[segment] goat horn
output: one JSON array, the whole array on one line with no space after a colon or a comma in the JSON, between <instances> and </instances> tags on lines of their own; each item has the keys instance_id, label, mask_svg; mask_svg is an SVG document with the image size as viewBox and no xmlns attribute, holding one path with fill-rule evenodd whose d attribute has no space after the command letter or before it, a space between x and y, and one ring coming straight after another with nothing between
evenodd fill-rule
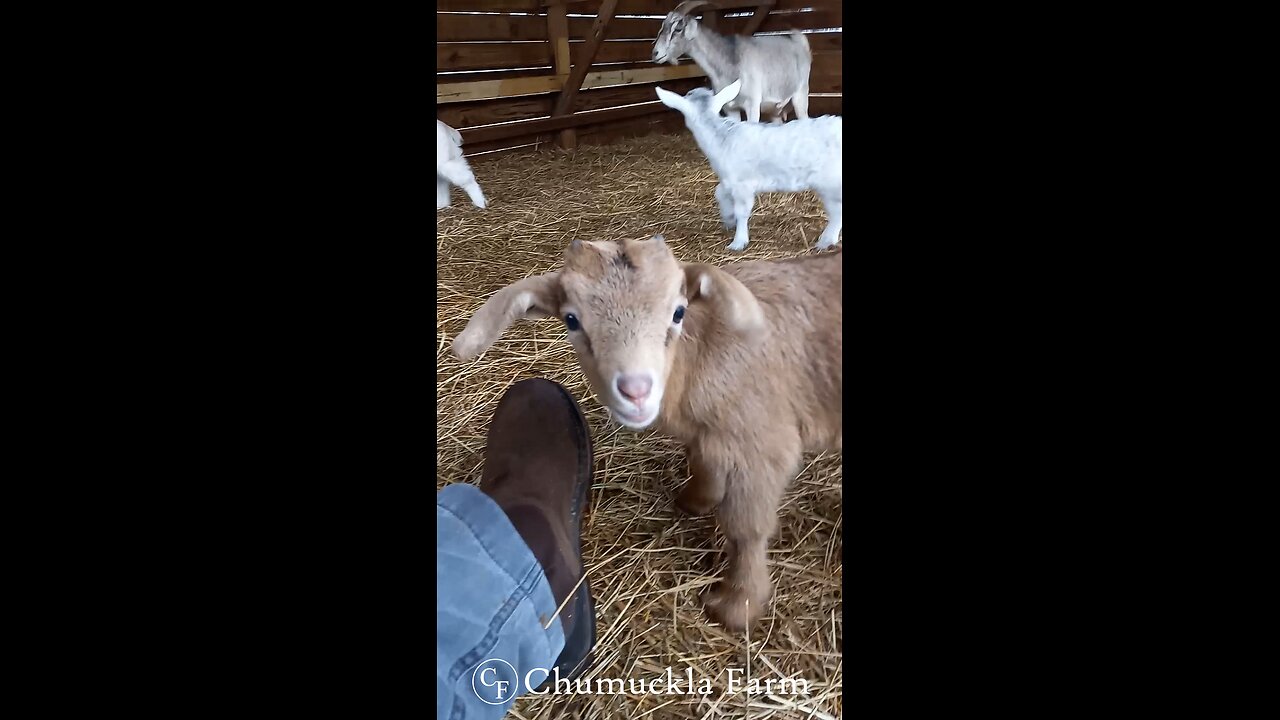
<instances>
[{"instance_id":1,"label":"goat horn","mask_svg":"<svg viewBox=\"0 0 1280 720\"><path fill-rule=\"evenodd\" d=\"M688 16L691 11L705 5L710 7L714 4L706 0L686 0L674 8L672 12Z\"/></svg>"}]
</instances>

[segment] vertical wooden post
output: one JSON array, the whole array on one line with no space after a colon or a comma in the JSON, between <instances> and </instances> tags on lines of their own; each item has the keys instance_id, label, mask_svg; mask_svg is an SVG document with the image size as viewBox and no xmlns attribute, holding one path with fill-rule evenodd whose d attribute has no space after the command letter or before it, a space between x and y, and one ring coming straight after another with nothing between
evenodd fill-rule
<instances>
[{"instance_id":1,"label":"vertical wooden post","mask_svg":"<svg viewBox=\"0 0 1280 720\"><path fill-rule=\"evenodd\" d=\"M559 0L547 8L548 14L548 36L552 46L554 58L554 70L561 83L567 83L571 69L571 60L568 39L567 10L565 0ZM576 133L574 129L568 128L559 132L558 143L561 148L571 150L576 148Z\"/></svg>"},{"instance_id":2,"label":"vertical wooden post","mask_svg":"<svg viewBox=\"0 0 1280 720\"><path fill-rule=\"evenodd\" d=\"M553 108L552 116L555 117L572 113L572 106L578 92L606 34L616 8L618 0L603 0L592 28L590 37L587 38L581 51L578 63L573 65L571 72Z\"/></svg>"}]
</instances>

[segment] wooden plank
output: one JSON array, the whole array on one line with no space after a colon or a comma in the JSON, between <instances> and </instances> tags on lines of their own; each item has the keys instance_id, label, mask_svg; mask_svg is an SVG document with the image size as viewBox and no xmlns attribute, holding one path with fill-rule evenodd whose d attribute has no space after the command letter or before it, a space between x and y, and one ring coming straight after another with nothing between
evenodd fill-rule
<instances>
[{"instance_id":1,"label":"wooden plank","mask_svg":"<svg viewBox=\"0 0 1280 720\"><path fill-rule=\"evenodd\" d=\"M588 146L613 144L621 140L655 134L679 134L688 132L679 114L674 112L669 114L660 114L634 119L594 125L580 131L580 145Z\"/></svg>"},{"instance_id":2,"label":"wooden plank","mask_svg":"<svg viewBox=\"0 0 1280 720\"><path fill-rule=\"evenodd\" d=\"M582 145L606 145L623 139L654 134L682 134L688 132L681 118L677 113L656 113L635 118L592 124L581 128ZM478 153L488 153L470 161L484 163L487 159L501 157L509 152L525 152L544 151L552 145L552 134L527 134L510 138L480 143L463 144L464 156L472 157Z\"/></svg>"},{"instance_id":3,"label":"wooden plank","mask_svg":"<svg viewBox=\"0 0 1280 720\"><path fill-rule=\"evenodd\" d=\"M620 0L616 10L616 15L652 15L665 16L678 4L679 0ZM595 13L602 4L603 0L540 0L544 7L560 2L568 2L571 13L590 14ZM762 0L714 0L711 4L715 9L724 10L739 11L756 7L762 4ZM840 5L839 0L817 0L813 2L797 2L793 1L795 8L814 7L821 5Z\"/></svg>"},{"instance_id":4,"label":"wooden plank","mask_svg":"<svg viewBox=\"0 0 1280 720\"><path fill-rule=\"evenodd\" d=\"M550 66L552 62L552 54L548 43L544 42L514 43L437 43L437 57L436 66L438 71L496 69Z\"/></svg>"},{"instance_id":5,"label":"wooden plank","mask_svg":"<svg viewBox=\"0 0 1280 720\"><path fill-rule=\"evenodd\" d=\"M568 37L568 24L565 5L557 5L550 8L547 17L547 31L551 40L553 52L553 68L556 74L567 77L570 72L571 60L571 55Z\"/></svg>"},{"instance_id":6,"label":"wooden plank","mask_svg":"<svg viewBox=\"0 0 1280 720\"><path fill-rule=\"evenodd\" d=\"M454 83L437 84L436 103L441 104L531 94L536 94L557 91L562 85L562 79L551 74L532 77L522 77Z\"/></svg>"},{"instance_id":7,"label":"wooden plank","mask_svg":"<svg viewBox=\"0 0 1280 720\"><path fill-rule=\"evenodd\" d=\"M798 10L806 8L823 9L838 8L842 6L841 0L777 0L774 10Z\"/></svg>"},{"instance_id":8,"label":"wooden plank","mask_svg":"<svg viewBox=\"0 0 1280 720\"><path fill-rule=\"evenodd\" d=\"M632 83L645 83L696 77L706 77L705 72L693 62L676 66L660 66L597 72L588 74L584 80L582 89Z\"/></svg>"},{"instance_id":9,"label":"wooden plank","mask_svg":"<svg viewBox=\"0 0 1280 720\"><path fill-rule=\"evenodd\" d=\"M810 74L810 93L842 93L842 53L825 53L814 57L813 63Z\"/></svg>"},{"instance_id":10,"label":"wooden plank","mask_svg":"<svg viewBox=\"0 0 1280 720\"><path fill-rule=\"evenodd\" d=\"M459 12L516 12L535 13L540 11L540 0L438 0L435 4L438 12L450 11Z\"/></svg>"},{"instance_id":11,"label":"wooden plank","mask_svg":"<svg viewBox=\"0 0 1280 720\"><path fill-rule=\"evenodd\" d=\"M442 104L532 94L538 94L558 91L562 86L562 80L553 75L461 82L437 83L436 104ZM582 84L582 89L631 83L646 83L706 76L704 71L694 63L688 63L675 66L658 66L604 71L586 74Z\"/></svg>"},{"instance_id":12,"label":"wooden plank","mask_svg":"<svg viewBox=\"0 0 1280 720\"><path fill-rule=\"evenodd\" d=\"M772 12L767 15L756 14L750 17L734 17L722 19L719 33L724 34L750 35L758 33L770 33L783 32L795 29L803 30L836 27L842 27L842 10L837 7L820 9L809 12Z\"/></svg>"},{"instance_id":13,"label":"wooden plank","mask_svg":"<svg viewBox=\"0 0 1280 720\"><path fill-rule=\"evenodd\" d=\"M563 77L567 80L571 70L571 57L568 39L568 24L565 4L556 4L548 9L548 32L552 43L554 54L554 69L557 76ZM558 138L558 143L561 148L570 150L576 147L576 136L573 128L567 128L560 131Z\"/></svg>"},{"instance_id":14,"label":"wooden plank","mask_svg":"<svg viewBox=\"0 0 1280 720\"><path fill-rule=\"evenodd\" d=\"M553 115L561 115L571 112L573 101L583 82L591 64L602 41L619 0L604 0L602 4L585 47L580 53L578 63L574 65L553 110Z\"/></svg>"},{"instance_id":15,"label":"wooden plank","mask_svg":"<svg viewBox=\"0 0 1280 720\"><path fill-rule=\"evenodd\" d=\"M826 94L843 92L842 79L839 75L815 75L811 74L809 87L810 93L822 93Z\"/></svg>"},{"instance_id":16,"label":"wooden plank","mask_svg":"<svg viewBox=\"0 0 1280 720\"><path fill-rule=\"evenodd\" d=\"M666 112L666 106L656 101L642 105L617 108L590 113L577 113L511 124L461 130L464 144L484 142L523 135L545 133L572 127L577 127L614 120Z\"/></svg>"},{"instance_id":17,"label":"wooden plank","mask_svg":"<svg viewBox=\"0 0 1280 720\"><path fill-rule=\"evenodd\" d=\"M541 16L497 15L473 15L437 13L437 42L497 41L495 40L522 41L546 40L548 36L546 19Z\"/></svg>"},{"instance_id":18,"label":"wooden plank","mask_svg":"<svg viewBox=\"0 0 1280 720\"><path fill-rule=\"evenodd\" d=\"M454 128L460 130L476 126L549 117L552 106L552 97L545 95L535 95L510 98L500 98L475 102L446 104L437 108L437 118Z\"/></svg>"},{"instance_id":19,"label":"wooden plank","mask_svg":"<svg viewBox=\"0 0 1280 720\"><path fill-rule=\"evenodd\" d=\"M751 35L759 29L763 23L769 16L773 2L755 9L752 15L745 25L741 29L736 31L739 35Z\"/></svg>"},{"instance_id":20,"label":"wooden plank","mask_svg":"<svg viewBox=\"0 0 1280 720\"><path fill-rule=\"evenodd\" d=\"M657 18L628 18L615 16L609 24L606 39L646 39L651 41L655 39L661 27L662 20ZM569 34L571 38L583 39L589 36L594 22L594 17L570 17L569 22Z\"/></svg>"},{"instance_id":21,"label":"wooden plank","mask_svg":"<svg viewBox=\"0 0 1280 720\"><path fill-rule=\"evenodd\" d=\"M611 40L600 43L593 62L597 64L621 62L644 62L652 60L653 40L637 40L615 41ZM571 63L575 65L583 61L584 55L590 49L589 42L576 42L570 42Z\"/></svg>"},{"instance_id":22,"label":"wooden plank","mask_svg":"<svg viewBox=\"0 0 1280 720\"><path fill-rule=\"evenodd\" d=\"M839 6L833 9L827 8L804 13L771 13L758 31L763 32L777 32L795 29L809 29L842 27L842 10Z\"/></svg>"},{"instance_id":23,"label":"wooden plank","mask_svg":"<svg viewBox=\"0 0 1280 720\"><path fill-rule=\"evenodd\" d=\"M553 137L548 134L535 134L503 139L494 141L464 145L462 149L464 157L470 157L480 153L493 153L480 159L497 156L505 151L516 150L533 151L536 146L544 146L551 145ZM533 144L535 147L522 147Z\"/></svg>"},{"instance_id":24,"label":"wooden plank","mask_svg":"<svg viewBox=\"0 0 1280 720\"><path fill-rule=\"evenodd\" d=\"M842 96L828 97L820 97L810 96L809 100L808 111L810 117L816 117L822 115L842 115ZM794 117L794 111L789 111L789 117Z\"/></svg>"},{"instance_id":25,"label":"wooden plank","mask_svg":"<svg viewBox=\"0 0 1280 720\"><path fill-rule=\"evenodd\" d=\"M706 84L705 78L689 78L679 80L656 83L636 84L600 89L587 90L580 93L575 105L578 111L583 112L652 101L656 99L655 89L659 87L683 95L692 89Z\"/></svg>"},{"instance_id":26,"label":"wooden plank","mask_svg":"<svg viewBox=\"0 0 1280 720\"><path fill-rule=\"evenodd\" d=\"M654 15L665 16L677 4L678 0L618 0L615 11L619 15ZM574 1L570 0L570 12L577 14L598 14L601 8L607 0L586 0Z\"/></svg>"},{"instance_id":27,"label":"wooden plank","mask_svg":"<svg viewBox=\"0 0 1280 720\"><path fill-rule=\"evenodd\" d=\"M822 53L838 52L842 52L842 32L831 32L827 33L813 33L805 35L810 45L811 51L815 56Z\"/></svg>"}]
</instances>

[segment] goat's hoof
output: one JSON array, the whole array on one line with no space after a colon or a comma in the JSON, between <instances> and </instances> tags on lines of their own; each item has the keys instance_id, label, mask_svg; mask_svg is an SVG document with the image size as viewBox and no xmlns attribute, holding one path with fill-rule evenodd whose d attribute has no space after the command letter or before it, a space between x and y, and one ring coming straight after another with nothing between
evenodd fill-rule
<instances>
[{"instance_id":1,"label":"goat's hoof","mask_svg":"<svg viewBox=\"0 0 1280 720\"><path fill-rule=\"evenodd\" d=\"M726 245L726 249L734 251L741 251L745 249L748 243L744 242L740 243L734 242L727 246Z\"/></svg>"},{"instance_id":2,"label":"goat's hoof","mask_svg":"<svg viewBox=\"0 0 1280 720\"><path fill-rule=\"evenodd\" d=\"M708 515L719 505L718 501L714 501L699 492L695 492L692 488L687 485L675 498L675 503L678 508L685 513L695 517Z\"/></svg>"},{"instance_id":3,"label":"goat's hoof","mask_svg":"<svg viewBox=\"0 0 1280 720\"><path fill-rule=\"evenodd\" d=\"M762 615L768 604L769 592L753 596L743 588L733 587L722 581L702 598L710 619L722 623L730 631L742 631Z\"/></svg>"}]
</instances>

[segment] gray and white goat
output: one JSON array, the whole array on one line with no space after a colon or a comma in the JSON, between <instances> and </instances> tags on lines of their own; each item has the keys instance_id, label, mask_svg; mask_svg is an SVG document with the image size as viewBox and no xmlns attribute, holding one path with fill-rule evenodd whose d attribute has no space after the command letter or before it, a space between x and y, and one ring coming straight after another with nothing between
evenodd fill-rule
<instances>
[{"instance_id":1,"label":"gray and white goat","mask_svg":"<svg viewBox=\"0 0 1280 720\"><path fill-rule=\"evenodd\" d=\"M809 43L802 33L794 30L790 36L755 36L721 35L695 20L690 13L699 7L711 4L703 0L689 0L680 4L667 15L656 39L653 51L653 62L676 64L681 54L688 54L707 74L717 93L738 78L743 81L740 96L726 106L728 110L740 111L748 122L759 122L762 113L772 116L774 123L782 123L782 108L790 101L798 119L808 119L809 80L812 58Z\"/></svg>"},{"instance_id":2,"label":"gray and white goat","mask_svg":"<svg viewBox=\"0 0 1280 720\"><path fill-rule=\"evenodd\" d=\"M461 187L477 207L482 209L486 207L486 201L467 162L463 157L461 148L462 140L460 133L441 121L437 120L437 209L450 206L450 183Z\"/></svg>"},{"instance_id":3,"label":"gray and white goat","mask_svg":"<svg viewBox=\"0 0 1280 720\"><path fill-rule=\"evenodd\" d=\"M748 222L756 194L760 192L815 190L822 200L828 216L828 224L818 239L816 249L828 248L838 242L842 226L842 117L824 116L781 124L742 123L719 116L720 109L739 92L741 81L736 81L715 95L707 88L695 88L684 96L660 88L656 89L659 99L666 105L681 112L697 143L720 180L715 192L725 229L736 229L734 241L727 249L741 252L748 244Z\"/></svg>"}]
</instances>

